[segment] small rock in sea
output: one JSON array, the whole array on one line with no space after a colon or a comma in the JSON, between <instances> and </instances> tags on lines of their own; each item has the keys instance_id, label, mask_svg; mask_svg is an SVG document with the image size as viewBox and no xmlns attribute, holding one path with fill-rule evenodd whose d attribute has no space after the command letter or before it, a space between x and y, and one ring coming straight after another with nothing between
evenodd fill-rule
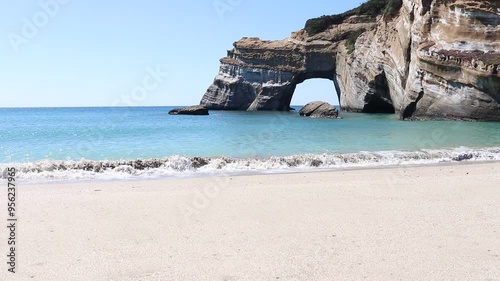
<instances>
[{"instance_id":1,"label":"small rock in sea","mask_svg":"<svg viewBox=\"0 0 500 281\"><path fill-rule=\"evenodd\" d=\"M209 115L209 112L207 107L205 106L207 105L196 105L198 106L193 106L182 108L177 108L170 111L169 112L170 115Z\"/></svg>"},{"instance_id":2,"label":"small rock in sea","mask_svg":"<svg viewBox=\"0 0 500 281\"><path fill-rule=\"evenodd\" d=\"M323 161L317 159L313 159L315 160L312 160L310 165L314 167L318 167L322 165L323 163Z\"/></svg>"},{"instance_id":3,"label":"small rock in sea","mask_svg":"<svg viewBox=\"0 0 500 281\"><path fill-rule=\"evenodd\" d=\"M328 103L319 101L314 101L316 102L311 102L305 105L299 112L300 116L302 116L314 118L329 118L338 119L338 110L333 106Z\"/></svg>"},{"instance_id":4,"label":"small rock in sea","mask_svg":"<svg viewBox=\"0 0 500 281\"><path fill-rule=\"evenodd\" d=\"M209 160L205 158L199 157L195 157L191 159L192 165L192 167L197 168L199 168L208 164L209 164Z\"/></svg>"},{"instance_id":5,"label":"small rock in sea","mask_svg":"<svg viewBox=\"0 0 500 281\"><path fill-rule=\"evenodd\" d=\"M454 161L460 161L469 160L473 158L474 156L474 155L470 153L468 154L462 154L458 156L453 158Z\"/></svg>"}]
</instances>

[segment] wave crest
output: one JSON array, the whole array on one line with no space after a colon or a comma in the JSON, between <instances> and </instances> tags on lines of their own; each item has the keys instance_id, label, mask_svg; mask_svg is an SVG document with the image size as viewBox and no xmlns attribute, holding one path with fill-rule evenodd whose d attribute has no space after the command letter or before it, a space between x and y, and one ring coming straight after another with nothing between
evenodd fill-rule
<instances>
[{"instance_id":1,"label":"wave crest","mask_svg":"<svg viewBox=\"0 0 500 281\"><path fill-rule=\"evenodd\" d=\"M476 161L500 161L500 147L479 149L463 148L434 150L366 152L339 154L313 154L278 157L271 157L263 159L249 158L244 159L221 157L193 157L173 156L165 158L128 160L110 160L96 161L83 159L79 161L46 160L29 163L18 163L0 164L1 178L7 178L7 167L15 167L18 172L18 179L27 182L33 183L63 181L137 179L147 179L171 177L189 177L228 174L270 172L307 171L320 168L325 169L359 168L366 167L404 165L420 165L447 162Z\"/></svg>"}]
</instances>

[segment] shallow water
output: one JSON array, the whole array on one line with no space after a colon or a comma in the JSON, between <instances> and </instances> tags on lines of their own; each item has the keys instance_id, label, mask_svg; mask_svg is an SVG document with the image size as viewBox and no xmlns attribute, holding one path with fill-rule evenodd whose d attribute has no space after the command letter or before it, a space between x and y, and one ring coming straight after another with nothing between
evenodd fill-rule
<instances>
[{"instance_id":1,"label":"shallow water","mask_svg":"<svg viewBox=\"0 0 500 281\"><path fill-rule=\"evenodd\" d=\"M375 115L340 112L343 119L312 119L300 117L297 112L258 112L212 111L210 116L171 116L167 114L171 107L138 107L134 108L34 108L0 109L2 132L0 136L0 166L17 165L34 174L46 173L53 177L60 171L80 171L84 168L68 163L102 163L106 161L160 158L162 167L122 168L114 172L136 175L163 169L185 173L192 170L208 172L210 167L214 170L265 170L307 167L332 167L342 162L346 165L378 165L403 163L399 158L425 158L427 162L462 160L496 160L500 143L500 122L401 121L394 115L381 114ZM190 159L195 156L207 158L208 163L200 167L193 166ZM300 160L298 165L291 165L278 159L285 156ZM101 176L118 168L114 167L95 173ZM229 157L231 163L215 164L218 160L226 163ZM162 171L161 175L168 176L171 172ZM69 165L66 170L60 167ZM411 155L403 157L401 153ZM313 164L311 159L318 159ZM418 157L414 153L422 153Z\"/></svg>"}]
</instances>

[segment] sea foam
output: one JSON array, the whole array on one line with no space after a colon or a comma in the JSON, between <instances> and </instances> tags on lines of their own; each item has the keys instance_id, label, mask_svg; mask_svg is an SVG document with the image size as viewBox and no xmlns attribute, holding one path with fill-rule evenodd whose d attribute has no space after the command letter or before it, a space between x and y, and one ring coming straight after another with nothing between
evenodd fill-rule
<instances>
[{"instance_id":1,"label":"sea foam","mask_svg":"<svg viewBox=\"0 0 500 281\"><path fill-rule=\"evenodd\" d=\"M17 181L29 183L69 182L77 181L104 180L156 179L165 178L217 176L228 175L270 173L310 171L320 169L338 169L391 166L410 165L420 165L469 161L500 161L500 147L486 148L468 148L462 147L451 149L426 149L415 151L388 151L349 153L341 154L310 154L281 157L257 158L196 157L173 156L164 158L128 160L110 160L96 161L84 159L77 161L46 160L29 163L0 163L1 178L7 178L7 167L15 167L17 171Z\"/></svg>"}]
</instances>

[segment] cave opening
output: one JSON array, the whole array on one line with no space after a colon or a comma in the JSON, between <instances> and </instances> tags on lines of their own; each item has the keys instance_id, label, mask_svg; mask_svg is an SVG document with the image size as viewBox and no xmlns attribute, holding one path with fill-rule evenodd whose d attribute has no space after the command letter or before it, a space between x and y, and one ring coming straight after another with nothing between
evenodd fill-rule
<instances>
[{"instance_id":1,"label":"cave opening","mask_svg":"<svg viewBox=\"0 0 500 281\"><path fill-rule=\"evenodd\" d=\"M395 110L391 96L389 87L385 72L381 72L380 74L376 76L374 80L369 83L370 91L365 97L364 101L365 103L362 113L382 113L395 114Z\"/></svg>"}]
</instances>

